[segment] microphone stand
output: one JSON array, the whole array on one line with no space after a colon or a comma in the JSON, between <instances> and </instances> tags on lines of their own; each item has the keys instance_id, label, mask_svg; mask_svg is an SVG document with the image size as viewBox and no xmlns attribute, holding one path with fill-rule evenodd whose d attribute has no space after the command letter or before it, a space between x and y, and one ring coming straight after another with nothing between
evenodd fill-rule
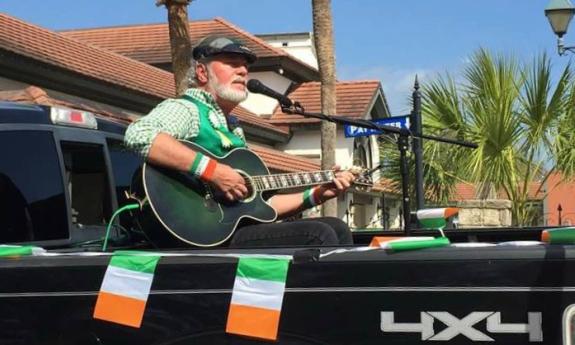
<instances>
[{"instance_id":1,"label":"microphone stand","mask_svg":"<svg viewBox=\"0 0 575 345\"><path fill-rule=\"evenodd\" d=\"M409 171L407 159L407 152L410 137L417 138L422 138L466 147L473 148L477 148L477 144L469 142L453 139L422 134L418 136L413 134L409 129L376 124L368 120L358 119L353 119L348 117L335 115L327 115L320 113L306 112L299 102L293 102L290 106L280 103L282 112L288 114L300 115L309 118L313 118L346 125L352 125L358 127L378 130L385 133L390 133L397 134L397 146L400 153L400 173L402 181L402 194L404 234L409 237L411 233L409 185Z\"/></svg>"}]
</instances>

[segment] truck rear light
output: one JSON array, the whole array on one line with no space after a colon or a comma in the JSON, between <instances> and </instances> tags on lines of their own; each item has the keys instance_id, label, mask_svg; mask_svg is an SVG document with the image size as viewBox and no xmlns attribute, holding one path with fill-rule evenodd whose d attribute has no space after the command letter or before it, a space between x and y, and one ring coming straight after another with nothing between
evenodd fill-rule
<instances>
[{"instance_id":1,"label":"truck rear light","mask_svg":"<svg viewBox=\"0 0 575 345\"><path fill-rule=\"evenodd\" d=\"M81 127L93 129L97 129L97 122L94 114L89 112L70 109L65 108L51 107L51 119L52 123L56 124Z\"/></svg>"}]
</instances>

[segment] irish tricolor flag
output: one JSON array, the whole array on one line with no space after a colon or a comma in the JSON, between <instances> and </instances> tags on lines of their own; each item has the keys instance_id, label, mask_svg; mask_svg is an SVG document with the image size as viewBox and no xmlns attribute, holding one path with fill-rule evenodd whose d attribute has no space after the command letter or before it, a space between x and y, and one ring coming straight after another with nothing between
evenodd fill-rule
<instances>
[{"instance_id":1,"label":"irish tricolor flag","mask_svg":"<svg viewBox=\"0 0 575 345\"><path fill-rule=\"evenodd\" d=\"M138 328L141 326L145 308L152 282L155 268L161 256L153 255L145 255L115 254L112 257L105 274L95 307L94 314L94 318L104 320Z\"/></svg>"},{"instance_id":2,"label":"irish tricolor flag","mask_svg":"<svg viewBox=\"0 0 575 345\"><path fill-rule=\"evenodd\" d=\"M15 257L33 255L44 253L45 251L43 248L32 246L6 245L0 245L0 257Z\"/></svg>"},{"instance_id":3,"label":"irish tricolor flag","mask_svg":"<svg viewBox=\"0 0 575 345\"><path fill-rule=\"evenodd\" d=\"M450 244L450 241L445 237L439 237L439 238L419 236L415 237L385 237L375 236L372 240L369 246L379 248L391 250L395 252L421 249L446 246Z\"/></svg>"},{"instance_id":4,"label":"irish tricolor flag","mask_svg":"<svg viewBox=\"0 0 575 345\"><path fill-rule=\"evenodd\" d=\"M226 332L234 334L242 335L270 340L276 340L278 331L281 310L289 262L289 259L265 258L253 258L243 257L239 259L226 328Z\"/></svg>"},{"instance_id":5,"label":"irish tricolor flag","mask_svg":"<svg viewBox=\"0 0 575 345\"><path fill-rule=\"evenodd\" d=\"M424 228L443 229L446 225L448 218L457 214L459 210L458 208L435 208L431 209L425 209L417 211L417 217L419 221Z\"/></svg>"}]
</instances>

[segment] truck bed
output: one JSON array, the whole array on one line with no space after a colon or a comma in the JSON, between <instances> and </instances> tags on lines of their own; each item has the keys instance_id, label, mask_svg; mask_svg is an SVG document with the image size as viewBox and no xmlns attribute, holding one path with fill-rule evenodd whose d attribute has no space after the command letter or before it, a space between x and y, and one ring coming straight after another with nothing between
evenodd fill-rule
<instances>
[{"instance_id":1,"label":"truck bed","mask_svg":"<svg viewBox=\"0 0 575 345\"><path fill-rule=\"evenodd\" d=\"M295 255L288 274L278 337L278 344L422 344L442 341L452 344L471 344L480 340L506 344L524 344L529 343L562 344L564 313L575 301L575 247L559 245L497 245L487 247L448 247L396 253L383 250L360 251L356 248L321 248L321 254L315 248L294 248L255 250L195 250L166 252L182 256L163 256L157 267L142 326L138 329L93 319L92 314L109 256L91 256L73 255L30 257L0 260L0 337L2 344L257 344L266 342L230 335L224 333L237 261L233 254L268 254Z\"/></svg>"}]
</instances>

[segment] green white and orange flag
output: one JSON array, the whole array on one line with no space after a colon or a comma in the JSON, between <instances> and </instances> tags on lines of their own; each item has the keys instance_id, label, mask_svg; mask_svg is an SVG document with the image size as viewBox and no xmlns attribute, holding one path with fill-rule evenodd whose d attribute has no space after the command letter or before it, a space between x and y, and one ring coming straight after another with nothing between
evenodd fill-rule
<instances>
[{"instance_id":1,"label":"green white and orange flag","mask_svg":"<svg viewBox=\"0 0 575 345\"><path fill-rule=\"evenodd\" d=\"M106 271L98 296L93 316L95 318L137 328L141 326L146 304L153 280L155 269L160 258L160 255L147 255L129 254L125 253L119 254L114 254L111 259Z\"/></svg>"},{"instance_id":2,"label":"green white and orange flag","mask_svg":"<svg viewBox=\"0 0 575 345\"><path fill-rule=\"evenodd\" d=\"M267 258L257 258L241 257L238 263L226 328L227 333L242 335L276 341L278 332L281 311L289 263L289 259Z\"/></svg>"},{"instance_id":3,"label":"green white and orange flag","mask_svg":"<svg viewBox=\"0 0 575 345\"><path fill-rule=\"evenodd\" d=\"M421 249L446 246L450 244L450 241L445 237L437 237L439 238L421 236L407 237L392 237L374 236L369 246L379 248L390 250L395 252Z\"/></svg>"},{"instance_id":4,"label":"green white and orange flag","mask_svg":"<svg viewBox=\"0 0 575 345\"><path fill-rule=\"evenodd\" d=\"M447 222L447 218L458 214L459 208L433 208L431 209L425 209L417 211L417 217L419 221L424 228L437 229L442 229L446 226Z\"/></svg>"},{"instance_id":5,"label":"green white and orange flag","mask_svg":"<svg viewBox=\"0 0 575 345\"><path fill-rule=\"evenodd\" d=\"M22 256L37 255L45 252L46 251L42 248L34 246L30 246L8 245L0 245L0 257L17 257Z\"/></svg>"}]
</instances>

